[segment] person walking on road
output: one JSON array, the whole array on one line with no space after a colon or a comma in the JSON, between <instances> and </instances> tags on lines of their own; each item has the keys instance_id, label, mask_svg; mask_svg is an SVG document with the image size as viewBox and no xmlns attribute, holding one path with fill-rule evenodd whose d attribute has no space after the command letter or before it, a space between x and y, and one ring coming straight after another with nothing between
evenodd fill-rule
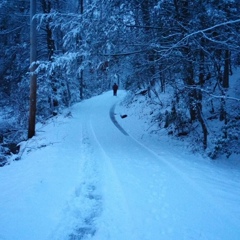
<instances>
[{"instance_id":1,"label":"person walking on road","mask_svg":"<svg viewBox=\"0 0 240 240\"><path fill-rule=\"evenodd\" d=\"M117 94L118 86L115 82L112 88L113 90L113 96L117 96Z\"/></svg>"}]
</instances>

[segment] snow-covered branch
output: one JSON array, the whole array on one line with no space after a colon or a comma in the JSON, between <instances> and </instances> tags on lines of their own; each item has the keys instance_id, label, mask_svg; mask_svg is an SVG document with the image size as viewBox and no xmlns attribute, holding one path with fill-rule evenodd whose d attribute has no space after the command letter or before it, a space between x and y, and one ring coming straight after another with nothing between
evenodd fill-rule
<instances>
[{"instance_id":1,"label":"snow-covered branch","mask_svg":"<svg viewBox=\"0 0 240 240\"><path fill-rule=\"evenodd\" d=\"M209 91L205 90L206 89L195 87L196 86L191 87L187 86L184 88L191 89L195 89L207 94L212 98L215 98L227 100L231 100L240 102L240 99L238 98L228 96L222 95L217 95L213 94Z\"/></svg>"}]
</instances>

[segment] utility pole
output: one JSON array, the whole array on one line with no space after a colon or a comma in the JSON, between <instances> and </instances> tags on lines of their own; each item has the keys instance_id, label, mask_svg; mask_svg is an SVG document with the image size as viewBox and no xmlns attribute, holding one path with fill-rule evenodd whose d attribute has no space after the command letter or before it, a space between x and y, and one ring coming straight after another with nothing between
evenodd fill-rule
<instances>
[{"instance_id":1,"label":"utility pole","mask_svg":"<svg viewBox=\"0 0 240 240\"><path fill-rule=\"evenodd\" d=\"M29 138L33 137L35 134L36 104L37 80L37 76L35 72L37 65L36 67L37 53L36 24L36 19L34 19L34 17L36 13L36 0L30 0L30 103L29 116L28 137Z\"/></svg>"}]
</instances>

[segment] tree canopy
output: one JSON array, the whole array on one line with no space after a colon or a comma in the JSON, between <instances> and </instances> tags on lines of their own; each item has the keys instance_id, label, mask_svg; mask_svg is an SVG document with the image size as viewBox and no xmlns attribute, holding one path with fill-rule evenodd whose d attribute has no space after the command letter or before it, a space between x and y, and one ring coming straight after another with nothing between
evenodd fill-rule
<instances>
[{"instance_id":1,"label":"tree canopy","mask_svg":"<svg viewBox=\"0 0 240 240\"><path fill-rule=\"evenodd\" d=\"M133 96L144 90L148 99L158 99L160 103L161 95L168 93L171 100L169 105L159 104L160 128L166 128L173 136L194 135L199 147L209 152L209 156L214 158L223 153L229 155L234 152L238 152L240 132L239 115L240 117L239 96L231 96L229 90L231 86L230 78L232 73L239 68L240 60L240 23L239 12L240 8L238 0L201 0L197 1L183 0L130 0L77 0L39 0L37 4L37 13L35 17L37 24L37 67L35 71L38 79L36 120L40 122L58 114L65 108L77 102L110 89L114 81L118 82L122 89L130 90ZM19 129L23 129L18 135L20 139L24 138L23 130L27 129L29 85L30 19L30 2L23 0L4 1L0 0L0 92L2 109L15 117ZM211 126L212 121L218 122L221 127L216 131ZM8 109L2 108L8 105Z\"/></svg>"}]
</instances>

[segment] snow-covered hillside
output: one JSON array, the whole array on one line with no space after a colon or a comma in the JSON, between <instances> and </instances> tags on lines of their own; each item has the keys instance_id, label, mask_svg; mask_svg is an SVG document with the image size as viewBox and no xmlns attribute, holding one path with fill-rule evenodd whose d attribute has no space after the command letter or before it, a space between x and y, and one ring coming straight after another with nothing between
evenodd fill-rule
<instances>
[{"instance_id":1,"label":"snow-covered hillside","mask_svg":"<svg viewBox=\"0 0 240 240\"><path fill-rule=\"evenodd\" d=\"M22 143L18 161L11 161L10 165L0 168L0 190L1 194L0 205L0 240L7 240L89 239L98 240L159 240L191 239L217 240L239 239L240 233L240 172L236 162L214 161L189 152L181 142L176 142L165 137L156 138L152 135L146 134L146 124L134 114L135 109L128 109L119 104L126 95L125 91L119 91L119 97L113 97L112 92L108 92L75 105L62 115L51 119L46 124L37 126L37 135L30 140ZM124 114L128 114L127 118L120 118Z\"/></svg>"}]
</instances>

